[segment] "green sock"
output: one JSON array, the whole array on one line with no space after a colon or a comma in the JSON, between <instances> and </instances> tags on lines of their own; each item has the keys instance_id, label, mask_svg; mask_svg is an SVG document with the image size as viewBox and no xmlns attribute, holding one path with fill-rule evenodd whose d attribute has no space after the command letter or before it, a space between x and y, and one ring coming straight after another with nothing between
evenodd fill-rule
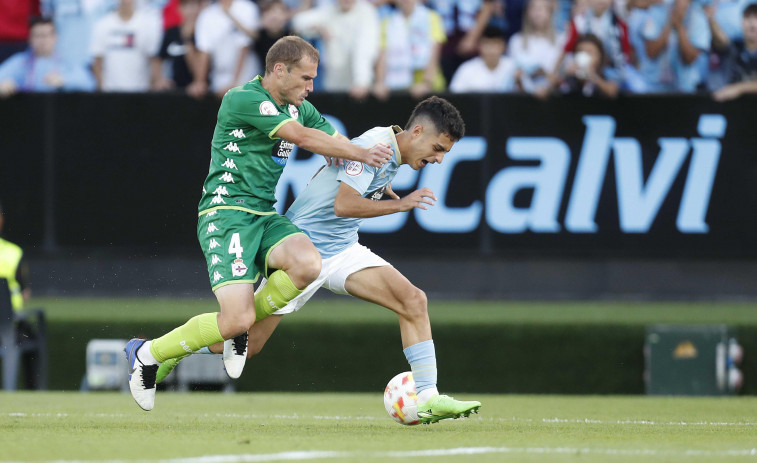
<instances>
[{"instance_id":1,"label":"green sock","mask_svg":"<svg viewBox=\"0 0 757 463\"><path fill-rule=\"evenodd\" d=\"M160 337L153 340L150 344L150 352L158 362L163 362L168 359L182 356L193 353L203 347L212 345L219 342L223 342L224 340L219 331L217 319L217 313L205 313L192 318L183 325Z\"/></svg>"},{"instance_id":2,"label":"green sock","mask_svg":"<svg viewBox=\"0 0 757 463\"><path fill-rule=\"evenodd\" d=\"M277 270L271 274L264 288L256 294L254 298L255 302L256 318L256 322L267 317L276 311L286 306L287 303L302 293L302 290L297 289L287 274L281 270Z\"/></svg>"}]
</instances>

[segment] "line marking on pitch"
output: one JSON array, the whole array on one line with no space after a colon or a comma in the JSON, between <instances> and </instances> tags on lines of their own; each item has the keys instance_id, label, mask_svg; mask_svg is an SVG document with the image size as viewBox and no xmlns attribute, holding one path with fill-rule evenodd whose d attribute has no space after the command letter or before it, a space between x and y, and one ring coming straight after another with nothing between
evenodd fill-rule
<instances>
[{"instance_id":1,"label":"line marking on pitch","mask_svg":"<svg viewBox=\"0 0 757 463\"><path fill-rule=\"evenodd\" d=\"M398 458L412 458L494 454L533 454L550 455L559 454L572 455L649 456L707 458L720 457L757 457L757 448L713 451L703 450L616 449L610 448L568 447L459 447L459 448L402 451L382 451L378 452L356 451L295 451L261 454L211 455L196 457L186 457L166 459L110 460L54 460L40 463L232 463L239 462L248 463L282 461L297 461L323 459Z\"/></svg>"},{"instance_id":2,"label":"line marking on pitch","mask_svg":"<svg viewBox=\"0 0 757 463\"><path fill-rule=\"evenodd\" d=\"M720 427L757 426L757 422L744 421L740 422L700 421L662 421L635 419L604 420L588 418L564 418L552 417L548 418L494 417L484 417L478 416L466 418L466 420L477 421L520 422L555 424L624 425L669 426L707 426ZM295 420L308 419L341 421L348 420L376 421L385 420L385 417L369 416L310 415L290 414L292 415L276 414L270 415L254 414L220 413L212 414L191 414L192 416L203 417L254 419L290 419ZM66 418L71 416L67 413L59 412L37 413L15 412L9 412L4 415L11 417L39 417ZM87 413L80 416L89 418L93 417L100 418L124 418L132 415L123 414Z\"/></svg>"}]
</instances>

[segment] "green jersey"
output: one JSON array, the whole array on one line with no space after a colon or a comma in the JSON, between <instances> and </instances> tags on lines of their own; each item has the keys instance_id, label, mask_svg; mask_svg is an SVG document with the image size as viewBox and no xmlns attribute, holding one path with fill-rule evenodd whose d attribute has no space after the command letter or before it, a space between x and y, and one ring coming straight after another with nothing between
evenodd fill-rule
<instances>
[{"instance_id":1,"label":"green jersey","mask_svg":"<svg viewBox=\"0 0 757 463\"><path fill-rule=\"evenodd\" d=\"M199 215L218 209L234 209L260 215L274 214L275 189L294 144L275 136L280 127L289 122L297 121L304 126L320 130L333 136L337 135L336 131L307 100L299 107L278 105L270 94L262 85L262 78L258 76L242 86L233 88L226 93L220 106L212 142L209 173L204 183L202 196L198 207Z\"/></svg>"}]
</instances>

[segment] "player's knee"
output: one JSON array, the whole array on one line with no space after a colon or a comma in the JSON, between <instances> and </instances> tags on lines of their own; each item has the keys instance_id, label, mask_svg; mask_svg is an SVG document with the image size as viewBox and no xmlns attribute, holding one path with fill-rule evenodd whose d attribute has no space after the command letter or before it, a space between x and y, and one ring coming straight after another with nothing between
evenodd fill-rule
<instances>
[{"instance_id":1,"label":"player's knee","mask_svg":"<svg viewBox=\"0 0 757 463\"><path fill-rule=\"evenodd\" d=\"M406 296L403 304L405 309L406 315L409 318L419 318L427 316L427 303L428 305L427 297L424 291L416 287L413 287Z\"/></svg>"},{"instance_id":2,"label":"player's knee","mask_svg":"<svg viewBox=\"0 0 757 463\"><path fill-rule=\"evenodd\" d=\"M250 310L239 311L235 313L227 319L226 326L228 332L231 333L231 337L233 337L243 333L249 330L255 320L255 314L254 307L250 307Z\"/></svg>"},{"instance_id":3,"label":"player's knee","mask_svg":"<svg viewBox=\"0 0 757 463\"><path fill-rule=\"evenodd\" d=\"M316 251L312 252L308 252L298 255L295 265L287 272L292 280L298 287L298 289L303 289L317 278L321 270L321 255Z\"/></svg>"}]
</instances>

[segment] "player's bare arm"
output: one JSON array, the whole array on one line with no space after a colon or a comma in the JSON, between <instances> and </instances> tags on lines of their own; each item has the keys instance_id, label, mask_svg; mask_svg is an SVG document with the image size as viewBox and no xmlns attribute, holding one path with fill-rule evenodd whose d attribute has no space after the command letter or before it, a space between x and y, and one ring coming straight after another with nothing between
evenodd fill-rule
<instances>
[{"instance_id":1,"label":"player's bare arm","mask_svg":"<svg viewBox=\"0 0 757 463\"><path fill-rule=\"evenodd\" d=\"M384 145L378 144L369 149L354 145L340 137L332 137L321 131L303 126L297 120L282 125L274 135L312 152L334 157L357 161L375 167L380 167L391 159L393 154L390 148Z\"/></svg>"},{"instance_id":2,"label":"player's bare arm","mask_svg":"<svg viewBox=\"0 0 757 463\"><path fill-rule=\"evenodd\" d=\"M331 166L332 164L338 167L341 167L344 163L344 159L335 157L329 156L324 155L325 160L326 158L327 166ZM341 134L337 134L336 137L340 139L344 140L348 142L351 140L345 136Z\"/></svg>"},{"instance_id":3,"label":"player's bare arm","mask_svg":"<svg viewBox=\"0 0 757 463\"><path fill-rule=\"evenodd\" d=\"M334 211L337 216L344 217L366 218L382 216L398 212L403 212L411 210L415 208L426 210L428 205L432 206L437 199L432 191L428 188L419 189L400 199L396 199L380 201L375 201L364 197L356 190L350 186L342 182L337 193L334 204Z\"/></svg>"}]
</instances>

